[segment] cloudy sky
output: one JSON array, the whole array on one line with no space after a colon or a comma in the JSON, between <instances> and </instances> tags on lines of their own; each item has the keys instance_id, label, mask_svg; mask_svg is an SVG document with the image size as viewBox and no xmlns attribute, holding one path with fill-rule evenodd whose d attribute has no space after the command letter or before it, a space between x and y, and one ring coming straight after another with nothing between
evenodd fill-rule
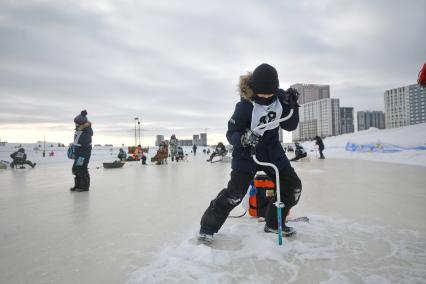
<instances>
[{"instance_id":1,"label":"cloudy sky","mask_svg":"<svg viewBox=\"0 0 426 284\"><path fill-rule=\"evenodd\" d=\"M95 131L94 143L133 144L134 117L140 117L143 144L153 144L155 134L162 134L168 137L173 133L182 139L207 130L210 145L224 139L227 122L239 98L236 91L239 76L265 62L275 66L279 73L281 88L287 88L294 83L309 83L330 84L332 97L340 98L340 106L351 106L358 110L383 110L383 90L415 83L418 72L426 58L426 1L203 1L14 1L0 0L0 140L12 142L33 142L44 139L68 143L72 141L73 118L83 109L87 109Z\"/></svg>"}]
</instances>

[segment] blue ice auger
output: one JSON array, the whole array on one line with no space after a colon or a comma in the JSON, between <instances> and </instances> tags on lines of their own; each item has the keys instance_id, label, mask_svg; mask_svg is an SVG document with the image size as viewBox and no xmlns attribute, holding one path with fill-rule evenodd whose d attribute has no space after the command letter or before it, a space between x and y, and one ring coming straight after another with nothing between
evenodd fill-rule
<instances>
[{"instance_id":1,"label":"blue ice auger","mask_svg":"<svg viewBox=\"0 0 426 284\"><path fill-rule=\"evenodd\" d=\"M252 157L256 164L264 166L268 166L274 168L276 180L275 185L276 185L277 201L273 204L277 207L278 229L278 245L282 245L283 241L282 240L282 208L284 208L284 204L281 200L280 191L280 182L279 171L277 167L272 163L262 162L257 159L254 146L252 149ZM286 117L264 124L262 124L253 129L253 133L258 134L257 130L270 126L274 126L272 129L279 126L280 123L289 119L293 114L294 109L291 109L289 113Z\"/></svg>"}]
</instances>

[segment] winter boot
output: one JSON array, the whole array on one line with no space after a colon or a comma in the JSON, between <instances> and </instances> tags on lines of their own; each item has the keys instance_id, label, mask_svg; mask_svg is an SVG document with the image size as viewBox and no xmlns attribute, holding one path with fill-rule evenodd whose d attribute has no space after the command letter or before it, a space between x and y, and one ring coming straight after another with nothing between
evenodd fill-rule
<instances>
[{"instance_id":1,"label":"winter boot","mask_svg":"<svg viewBox=\"0 0 426 284\"><path fill-rule=\"evenodd\" d=\"M74 192L76 189L80 187L80 178L77 174L81 173L76 169L76 170L73 171L73 174L75 174L74 181L74 186L70 188L70 191Z\"/></svg>"},{"instance_id":2,"label":"winter boot","mask_svg":"<svg viewBox=\"0 0 426 284\"><path fill-rule=\"evenodd\" d=\"M75 188L75 191L78 192L82 192L89 191L89 189L87 188Z\"/></svg>"},{"instance_id":3,"label":"winter boot","mask_svg":"<svg viewBox=\"0 0 426 284\"><path fill-rule=\"evenodd\" d=\"M292 227L287 226L284 224L283 226L282 233L284 237L289 237L296 234L296 230ZM269 227L265 224L264 228L264 232L269 233L273 233L278 234L278 229L271 228Z\"/></svg>"},{"instance_id":4,"label":"winter boot","mask_svg":"<svg viewBox=\"0 0 426 284\"><path fill-rule=\"evenodd\" d=\"M200 228L200 230L197 240L201 243L207 244L211 244L213 241L213 232L204 228Z\"/></svg>"}]
</instances>

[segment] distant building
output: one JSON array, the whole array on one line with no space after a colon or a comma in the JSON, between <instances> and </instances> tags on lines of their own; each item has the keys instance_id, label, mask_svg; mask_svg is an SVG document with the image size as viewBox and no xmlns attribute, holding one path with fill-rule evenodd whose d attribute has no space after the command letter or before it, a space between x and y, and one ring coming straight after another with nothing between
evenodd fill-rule
<instances>
[{"instance_id":1,"label":"distant building","mask_svg":"<svg viewBox=\"0 0 426 284\"><path fill-rule=\"evenodd\" d=\"M298 136L294 137L293 138L294 141L305 140L311 140L316 136L318 135L318 121L317 119L314 119L310 120L300 121L298 127L300 129L296 129L296 131L299 131ZM293 133L297 134L294 132L293 132Z\"/></svg>"},{"instance_id":2,"label":"distant building","mask_svg":"<svg viewBox=\"0 0 426 284\"><path fill-rule=\"evenodd\" d=\"M159 146L162 141L164 141L164 135L156 135L156 137L155 146Z\"/></svg>"},{"instance_id":3,"label":"distant building","mask_svg":"<svg viewBox=\"0 0 426 284\"><path fill-rule=\"evenodd\" d=\"M193 145L201 146L200 145L200 140L199 135L193 135Z\"/></svg>"},{"instance_id":4,"label":"distant building","mask_svg":"<svg viewBox=\"0 0 426 284\"><path fill-rule=\"evenodd\" d=\"M300 96L298 100L299 104L304 104L310 102L319 100L327 98L330 98L330 87L329 85L307 84L302 84L298 83L290 86L295 89L299 92Z\"/></svg>"},{"instance_id":5,"label":"distant building","mask_svg":"<svg viewBox=\"0 0 426 284\"><path fill-rule=\"evenodd\" d=\"M318 100L302 104L299 109L299 115L300 121L296 130L292 132L293 140L294 141L312 140L317 135L321 137L334 136L340 134L340 101L336 98L327 98Z\"/></svg>"},{"instance_id":6,"label":"distant building","mask_svg":"<svg viewBox=\"0 0 426 284\"><path fill-rule=\"evenodd\" d=\"M193 144L193 140L189 139L185 140L178 140L178 146L192 146Z\"/></svg>"},{"instance_id":7,"label":"distant building","mask_svg":"<svg viewBox=\"0 0 426 284\"><path fill-rule=\"evenodd\" d=\"M371 127L374 127L380 129L384 129L385 127L385 116L384 112L380 111L358 111L357 114L357 127L358 131L366 130L367 129Z\"/></svg>"},{"instance_id":8,"label":"distant building","mask_svg":"<svg viewBox=\"0 0 426 284\"><path fill-rule=\"evenodd\" d=\"M402 87L394 89L387 90L384 92L385 112L385 120L386 128L391 128L400 127L404 126L409 125L410 121L409 110L409 91L408 87Z\"/></svg>"},{"instance_id":9,"label":"distant building","mask_svg":"<svg viewBox=\"0 0 426 284\"><path fill-rule=\"evenodd\" d=\"M426 88L421 88L418 84L408 85L409 97L409 124L411 125L426 122Z\"/></svg>"},{"instance_id":10,"label":"distant building","mask_svg":"<svg viewBox=\"0 0 426 284\"><path fill-rule=\"evenodd\" d=\"M200 146L207 146L207 133L200 133Z\"/></svg>"},{"instance_id":11,"label":"distant building","mask_svg":"<svg viewBox=\"0 0 426 284\"><path fill-rule=\"evenodd\" d=\"M354 108L352 107L340 107L340 123L341 129L340 134L351 133L355 132L354 131Z\"/></svg>"},{"instance_id":12,"label":"distant building","mask_svg":"<svg viewBox=\"0 0 426 284\"><path fill-rule=\"evenodd\" d=\"M408 86L387 90L384 93L385 108L386 124L386 128L391 128L422 123L426 122L426 89L422 88L417 84L408 85Z\"/></svg>"}]
</instances>

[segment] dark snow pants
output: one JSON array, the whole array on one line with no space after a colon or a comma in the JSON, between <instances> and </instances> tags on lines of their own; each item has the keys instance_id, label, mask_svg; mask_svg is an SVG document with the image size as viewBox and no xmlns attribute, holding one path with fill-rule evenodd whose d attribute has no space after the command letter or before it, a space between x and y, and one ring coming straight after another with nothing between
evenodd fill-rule
<instances>
[{"instance_id":1,"label":"dark snow pants","mask_svg":"<svg viewBox=\"0 0 426 284\"><path fill-rule=\"evenodd\" d=\"M16 167L25 165L26 164L32 167L33 168L34 168L34 164L31 161L27 160L16 159L10 164L12 168L16 166Z\"/></svg>"},{"instance_id":2,"label":"dark snow pants","mask_svg":"<svg viewBox=\"0 0 426 284\"><path fill-rule=\"evenodd\" d=\"M319 151L320 155L320 159L325 159L324 155L323 154L324 148L321 148L320 146Z\"/></svg>"},{"instance_id":3,"label":"dark snow pants","mask_svg":"<svg viewBox=\"0 0 426 284\"><path fill-rule=\"evenodd\" d=\"M75 160L72 168L72 172L75 176L74 181L74 188L80 188L78 189L88 190L90 186L90 175L88 169L88 165L90 158L89 156L89 158L85 158L83 165L79 166L76 165L76 160Z\"/></svg>"},{"instance_id":4,"label":"dark snow pants","mask_svg":"<svg viewBox=\"0 0 426 284\"><path fill-rule=\"evenodd\" d=\"M227 187L221 191L219 193L215 199L211 201L210 205L201 218L201 228L206 231L214 233L217 233L226 220L231 210L240 204L248 188L254 177L254 174L240 171L238 170L232 170L231 177ZM300 180L292 167L288 167L280 171L281 195L281 199L285 206L282 213L282 220L283 224L288 213L291 208L298 203L301 193L302 185ZM277 216L277 211L275 205L273 204L276 200L276 195L267 206L265 219L268 227L276 229L278 227ZM275 175L268 171L266 172L271 179L275 181Z\"/></svg>"}]
</instances>

